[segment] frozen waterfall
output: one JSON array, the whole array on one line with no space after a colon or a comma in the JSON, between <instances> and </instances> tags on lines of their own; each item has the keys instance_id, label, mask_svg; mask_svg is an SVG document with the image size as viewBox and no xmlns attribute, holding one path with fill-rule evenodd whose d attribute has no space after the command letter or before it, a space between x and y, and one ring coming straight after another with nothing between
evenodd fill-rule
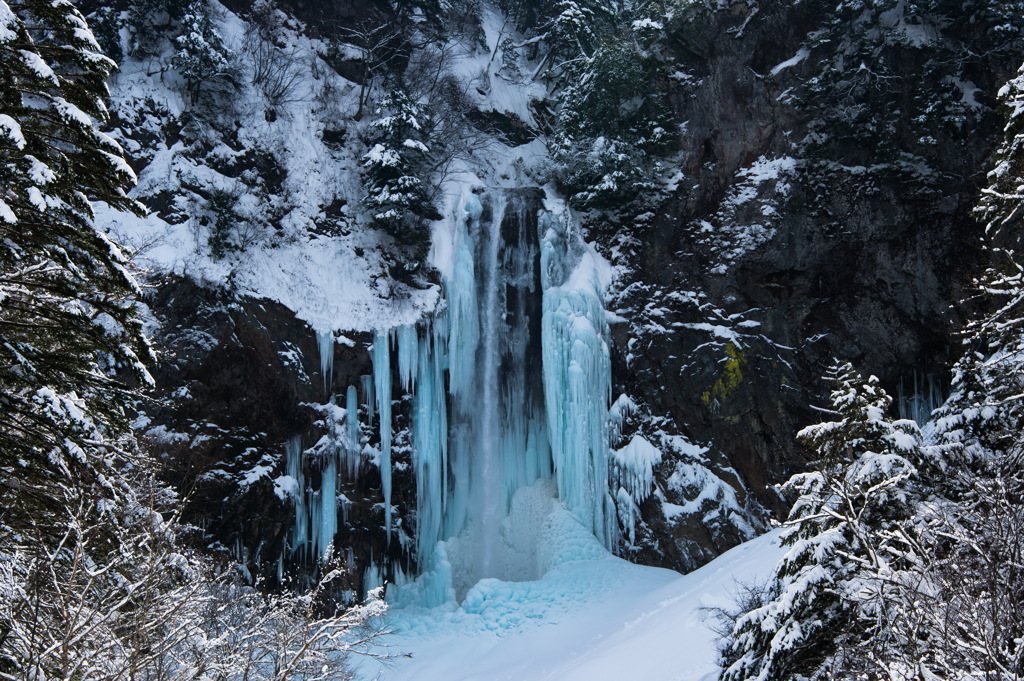
<instances>
[{"instance_id":1,"label":"frozen waterfall","mask_svg":"<svg viewBox=\"0 0 1024 681\"><path fill-rule=\"evenodd\" d=\"M371 348L373 373L361 377L362 401L356 385L346 386L343 409L332 395L334 332L317 332L326 403L313 406L327 435L304 452L297 437L287 443L287 473L281 480L295 504L295 521L289 542L291 558L315 562L331 551L338 528L338 476L355 481L366 442L358 417L362 406L369 426L377 416L384 529L389 545L414 527L415 581L381 555L366 571L366 586L396 575L389 599L399 605L437 606L463 597L482 579L491 577L506 581L535 581L559 561L571 560L576 551L615 551L622 525L631 544L639 503L652 492L654 469L662 460L659 448L640 437L613 451L626 417L636 406L623 394L612 404L609 328L603 301L610 278L610 265L582 238L577 220L562 202L537 190L466 190L449 218L450 266L443 268L443 301L430 317L416 324L377 330ZM392 516L392 415L396 403L397 423L408 423L416 490L416 513L399 530ZM568 534L588 539L553 545L551 531L564 532L568 521L576 528Z\"/></svg>"},{"instance_id":2,"label":"frozen waterfall","mask_svg":"<svg viewBox=\"0 0 1024 681\"><path fill-rule=\"evenodd\" d=\"M461 596L482 577L510 580L538 579L545 568L536 544L551 504L560 502L610 550L617 539L616 506L609 492L609 412L611 381L608 329L603 303L608 265L583 241L572 215L558 200L543 201L540 191L466 190L451 219L452 265L443 280L445 304L424 323L378 332L373 345L374 380L381 425L381 463L387 530L390 534L390 450L392 375L401 390L412 396L411 431L417 492L416 552L421 577L390 596L397 602L433 606Z\"/></svg>"}]
</instances>

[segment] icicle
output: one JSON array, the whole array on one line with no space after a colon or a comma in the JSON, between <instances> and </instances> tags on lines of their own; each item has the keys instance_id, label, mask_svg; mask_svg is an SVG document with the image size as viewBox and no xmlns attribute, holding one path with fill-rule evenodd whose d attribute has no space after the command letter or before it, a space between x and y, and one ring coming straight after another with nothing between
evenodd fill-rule
<instances>
[{"instance_id":1,"label":"icicle","mask_svg":"<svg viewBox=\"0 0 1024 681\"><path fill-rule=\"evenodd\" d=\"M391 403L392 396L389 333L378 331L375 335L373 346L374 379L378 410L380 414L380 470L382 485L387 542L389 543L391 531Z\"/></svg>"},{"instance_id":2,"label":"icicle","mask_svg":"<svg viewBox=\"0 0 1024 681\"><path fill-rule=\"evenodd\" d=\"M469 223L480 218L483 208L477 196L468 192L463 198L462 208L456 218L455 263L451 276L445 280L445 294L448 304L441 326L435 318L435 337L447 330L447 339L435 338L435 348L446 347L445 363L448 369L449 392L451 397L453 422L450 427L446 478L451 480L451 489L446 491L443 537L459 535L467 519L470 491L469 486L470 462L477 447L470 425L478 408L474 386L479 329L476 272L474 261L474 244L470 234Z\"/></svg>"},{"instance_id":3,"label":"icicle","mask_svg":"<svg viewBox=\"0 0 1024 681\"><path fill-rule=\"evenodd\" d=\"M413 412L413 432L414 462L417 484L417 557L421 567L425 567L437 541L441 539L442 518L444 513L447 447L447 425L443 373L443 352L438 343L444 340L437 335L427 333L419 342L417 391L414 397Z\"/></svg>"},{"instance_id":4,"label":"icicle","mask_svg":"<svg viewBox=\"0 0 1024 681\"><path fill-rule=\"evenodd\" d=\"M367 411L367 422L368 426L372 424L375 415L374 382L374 377L371 375L363 375L360 377L362 385L364 398L364 405Z\"/></svg>"},{"instance_id":5,"label":"icicle","mask_svg":"<svg viewBox=\"0 0 1024 681\"><path fill-rule=\"evenodd\" d=\"M329 447L327 466L323 469L320 496L321 507L320 511L318 541L315 547L317 560L324 558L333 547L333 541L337 531L337 497L336 490L337 468L337 452L336 447Z\"/></svg>"},{"instance_id":6,"label":"icicle","mask_svg":"<svg viewBox=\"0 0 1024 681\"><path fill-rule=\"evenodd\" d=\"M317 332L317 338L318 346L320 357L320 364L324 387L324 391L325 395L329 396L331 392L331 386L333 375L334 349L334 339L332 331Z\"/></svg>"},{"instance_id":7,"label":"icicle","mask_svg":"<svg viewBox=\"0 0 1024 681\"><path fill-rule=\"evenodd\" d=\"M320 533L322 526L322 513L323 507L320 492L310 490L308 502L310 513L310 552L314 561L319 558L318 551L320 544Z\"/></svg>"},{"instance_id":8,"label":"icicle","mask_svg":"<svg viewBox=\"0 0 1024 681\"><path fill-rule=\"evenodd\" d=\"M636 405L624 392L615 401L610 408L608 417L609 427L609 442L616 443L621 434L626 418L637 409Z\"/></svg>"},{"instance_id":9,"label":"icicle","mask_svg":"<svg viewBox=\"0 0 1024 681\"><path fill-rule=\"evenodd\" d=\"M305 484L304 476L302 470L302 453L300 436L296 435L286 443L286 463L287 473L295 482L293 501L295 505L295 522L293 528L291 545L293 554L307 544L309 534Z\"/></svg>"},{"instance_id":10,"label":"icicle","mask_svg":"<svg viewBox=\"0 0 1024 681\"><path fill-rule=\"evenodd\" d=\"M398 370L401 386L404 391L411 393L415 392L415 385L417 370L418 354L418 337L416 325L404 325L397 328L398 362Z\"/></svg>"},{"instance_id":11,"label":"icicle","mask_svg":"<svg viewBox=\"0 0 1024 681\"><path fill-rule=\"evenodd\" d=\"M653 468L663 460L661 451L641 436L635 435L626 446L612 452L612 469L614 476L612 487L621 487L625 489L633 500L638 504L643 502L651 494L653 487Z\"/></svg>"},{"instance_id":12,"label":"icicle","mask_svg":"<svg viewBox=\"0 0 1024 681\"><path fill-rule=\"evenodd\" d=\"M347 389L346 398L346 416L347 424L346 471L349 479L354 480L358 474L358 469L360 461L360 434L358 416L358 398L356 386L349 385Z\"/></svg>"},{"instance_id":13,"label":"icicle","mask_svg":"<svg viewBox=\"0 0 1024 681\"><path fill-rule=\"evenodd\" d=\"M468 233L467 222L479 218L482 212L480 201L473 193L465 198L465 215L461 218L458 230L454 269L451 279L447 282L446 291L449 303L449 323L450 327L449 348L449 370L450 392L457 397L469 397L475 372L476 351L479 338L479 314L477 306L475 268L473 258L473 244Z\"/></svg>"},{"instance_id":14,"label":"icicle","mask_svg":"<svg viewBox=\"0 0 1024 681\"><path fill-rule=\"evenodd\" d=\"M363 596L364 600L369 592L384 585L382 574L382 568L377 566L376 562L371 562L364 571L363 580Z\"/></svg>"}]
</instances>

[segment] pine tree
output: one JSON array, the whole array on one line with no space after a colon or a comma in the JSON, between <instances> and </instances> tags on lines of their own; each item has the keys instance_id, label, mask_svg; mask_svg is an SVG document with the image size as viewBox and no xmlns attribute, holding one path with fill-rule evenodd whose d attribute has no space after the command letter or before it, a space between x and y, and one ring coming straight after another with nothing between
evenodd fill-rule
<instances>
[{"instance_id":1,"label":"pine tree","mask_svg":"<svg viewBox=\"0 0 1024 681\"><path fill-rule=\"evenodd\" d=\"M986 233L992 240L1013 232L1019 233L1020 220L1024 215L1024 64L1018 71L1018 76L1005 84L999 92L1002 106L1007 116L1007 123L1004 129L1004 139L994 158L996 167L988 174L989 186L982 190L982 197L976 210L978 217L986 223Z\"/></svg>"},{"instance_id":2,"label":"pine tree","mask_svg":"<svg viewBox=\"0 0 1024 681\"><path fill-rule=\"evenodd\" d=\"M401 88L394 88L381 102L375 113L377 117L370 123L368 139L371 148L363 158L365 171L364 182L367 193L364 201L376 226L390 234L401 244L418 246L425 251L429 237L424 217L435 212L424 180L429 174L429 155L427 128L427 113L407 96Z\"/></svg>"},{"instance_id":3,"label":"pine tree","mask_svg":"<svg viewBox=\"0 0 1024 681\"><path fill-rule=\"evenodd\" d=\"M672 141L670 115L637 54L613 45L606 45L597 50L595 55L574 70L574 79L560 94L559 126L552 142L552 155L556 162L559 189L569 196L573 206L580 209L621 207L641 193L655 189L654 177L658 166L653 156L665 150Z\"/></svg>"},{"instance_id":4,"label":"pine tree","mask_svg":"<svg viewBox=\"0 0 1024 681\"><path fill-rule=\"evenodd\" d=\"M0 5L0 195L0 406L0 525L8 528L28 524L38 529L53 521L72 490L95 500L115 493L108 480L110 451L104 443L128 430L127 413L134 396L130 386L151 380L144 366L153 357L142 335L133 297L140 293L117 246L94 227L91 201L103 201L120 210L142 214L143 208L124 193L135 180L119 146L96 127L105 117L106 77L115 64L103 54L78 10L68 0L27 0Z\"/></svg>"},{"instance_id":5,"label":"pine tree","mask_svg":"<svg viewBox=\"0 0 1024 681\"><path fill-rule=\"evenodd\" d=\"M835 365L830 372L836 386L831 395L832 411L838 419L804 428L797 438L819 456L818 471L796 475L783 488L784 495L795 500L782 542L791 548L774 572L767 602L739 617L727 645L723 650L724 681L789 679L796 675L818 679L848 664L841 652L853 650L877 634L875 623L886 620L883 614L892 577L913 560L914 543L909 541L903 521L913 516L917 470L911 460L919 458L919 432L913 421L893 421L885 416L891 400L873 375L865 382L850 364Z\"/></svg>"},{"instance_id":6,"label":"pine tree","mask_svg":"<svg viewBox=\"0 0 1024 681\"><path fill-rule=\"evenodd\" d=\"M965 336L965 354L954 367L953 395L939 412L938 429L948 447L960 453L962 463L983 463L984 459L1001 461L1002 466L1019 466L1022 451L1020 434L1024 409L1024 270L1015 251L1021 240L1021 218L1024 214L1024 68L1022 64L1018 76L1007 83L999 92L1007 119L1003 141L995 155L996 166L989 174L989 186L984 188L975 214L985 221L986 244L992 257L992 263L978 282L978 288L988 309L984 315L969 324Z\"/></svg>"},{"instance_id":7,"label":"pine tree","mask_svg":"<svg viewBox=\"0 0 1024 681\"><path fill-rule=\"evenodd\" d=\"M191 102L195 103L199 98L202 88L213 80L230 74L230 54L214 25L208 0L194 0L188 7L182 17L180 34L175 40L177 50L174 57L173 63L185 81L187 93Z\"/></svg>"},{"instance_id":8,"label":"pine tree","mask_svg":"<svg viewBox=\"0 0 1024 681\"><path fill-rule=\"evenodd\" d=\"M560 0L554 7L554 19L550 22L549 33L553 53L566 59L582 58L587 59L593 56L598 40L597 36L595 11L586 3L573 0Z\"/></svg>"}]
</instances>

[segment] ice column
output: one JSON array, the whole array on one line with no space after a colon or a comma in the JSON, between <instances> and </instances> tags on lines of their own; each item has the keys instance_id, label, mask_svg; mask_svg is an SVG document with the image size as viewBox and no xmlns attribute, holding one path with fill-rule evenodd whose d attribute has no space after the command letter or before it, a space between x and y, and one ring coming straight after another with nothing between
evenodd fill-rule
<instances>
[{"instance_id":1,"label":"ice column","mask_svg":"<svg viewBox=\"0 0 1024 681\"><path fill-rule=\"evenodd\" d=\"M413 404L413 430L414 462L417 484L417 555L421 569L425 566L441 536L446 499L448 432L444 378L444 351L445 339L443 325L439 325L422 336L418 343L418 369L417 388Z\"/></svg>"},{"instance_id":2,"label":"ice column","mask_svg":"<svg viewBox=\"0 0 1024 681\"><path fill-rule=\"evenodd\" d=\"M422 336L414 325L399 327L397 331L397 351L400 380L404 389L413 393L412 428L413 458L417 484L417 555L421 568L425 567L437 541L441 538L446 499L448 432L445 385L444 378L447 338L447 330L442 313L432 324L427 325Z\"/></svg>"},{"instance_id":3,"label":"ice column","mask_svg":"<svg viewBox=\"0 0 1024 681\"><path fill-rule=\"evenodd\" d=\"M480 351L482 361L477 379L480 396L477 415L479 425L474 475L472 479L475 515L479 523L477 575L481 577L494 577L495 549L503 508L503 491L501 487L502 429L500 369L501 361L500 335L505 325L504 306L498 296L505 284L499 265L502 238L501 229L506 203L504 196L500 196L493 204L487 231L480 225L478 243L483 256L484 298L480 303L481 346ZM522 403L515 408L524 408Z\"/></svg>"},{"instance_id":4,"label":"ice column","mask_svg":"<svg viewBox=\"0 0 1024 681\"><path fill-rule=\"evenodd\" d=\"M560 500L609 548L613 548L616 532L615 505L608 491L608 417L611 382L608 330L603 301L603 291L595 258L572 228L574 223L568 212L542 214L539 227L541 234L541 272L543 287L542 335L545 397L550 441Z\"/></svg>"},{"instance_id":5,"label":"ice column","mask_svg":"<svg viewBox=\"0 0 1024 681\"><path fill-rule=\"evenodd\" d=\"M334 340L332 331L316 331L320 360L320 366L323 379L325 395L330 395L333 372L334 350Z\"/></svg>"},{"instance_id":6,"label":"ice column","mask_svg":"<svg viewBox=\"0 0 1024 681\"><path fill-rule=\"evenodd\" d=\"M473 256L473 242L468 232L468 221L478 219L482 212L482 206L476 195L470 193L465 198L464 213L459 220L454 270L450 279L446 283L446 292L449 304L449 321L450 385L453 396L469 396L472 388L476 365L476 352L480 334L476 290L475 266Z\"/></svg>"},{"instance_id":7,"label":"ice column","mask_svg":"<svg viewBox=\"0 0 1024 681\"><path fill-rule=\"evenodd\" d=\"M363 389L364 401L367 411L367 423L371 425L375 415L374 382L374 377L371 375L364 375L360 376Z\"/></svg>"},{"instance_id":8,"label":"ice column","mask_svg":"<svg viewBox=\"0 0 1024 681\"><path fill-rule=\"evenodd\" d=\"M404 392L411 393L415 391L415 384L419 354L418 343L418 333L415 325L404 325L397 328L398 362L398 369L400 384Z\"/></svg>"},{"instance_id":9,"label":"ice column","mask_svg":"<svg viewBox=\"0 0 1024 681\"><path fill-rule=\"evenodd\" d=\"M306 492L304 476L302 470L302 452L300 436L296 435L286 442L286 463L287 473L296 483L293 499L295 506L295 520L291 544L293 553L306 545L309 537L308 518L308 512L306 504Z\"/></svg>"},{"instance_id":10,"label":"ice column","mask_svg":"<svg viewBox=\"0 0 1024 681\"><path fill-rule=\"evenodd\" d=\"M374 379L378 410L380 415L380 455L379 464L384 502L385 525L387 541L390 542L391 526L391 415L392 397L389 332L379 330L375 335L372 351L373 355Z\"/></svg>"},{"instance_id":11,"label":"ice column","mask_svg":"<svg viewBox=\"0 0 1024 681\"><path fill-rule=\"evenodd\" d=\"M635 525L639 510L637 505L646 500L653 490L654 480L653 469L663 460L661 451L640 435L635 435L627 445L612 452L612 461L613 487L617 490L616 499L618 514L623 526L628 529L630 545L635 544Z\"/></svg>"},{"instance_id":12,"label":"ice column","mask_svg":"<svg viewBox=\"0 0 1024 681\"><path fill-rule=\"evenodd\" d=\"M941 383L937 383L934 373L929 373L925 376L920 376L916 368L913 373L912 393L908 396L905 392L905 377L901 377L898 386L897 402L900 419L912 419L917 422L919 426L924 426L931 418L932 412L943 404L947 398L947 388Z\"/></svg>"},{"instance_id":13,"label":"ice column","mask_svg":"<svg viewBox=\"0 0 1024 681\"><path fill-rule=\"evenodd\" d=\"M328 449L328 458L327 463L322 472L322 479L320 493L320 522L317 543L315 547L317 560L323 558L333 547L333 542L337 529L337 500L336 487L338 454L336 444Z\"/></svg>"},{"instance_id":14,"label":"ice column","mask_svg":"<svg viewBox=\"0 0 1024 681\"><path fill-rule=\"evenodd\" d=\"M358 417L358 396L356 387L351 385L347 387L346 401L347 442L346 451L347 475L354 480L358 473L358 467L360 459L360 435Z\"/></svg>"},{"instance_id":15,"label":"ice column","mask_svg":"<svg viewBox=\"0 0 1024 681\"><path fill-rule=\"evenodd\" d=\"M463 197L462 209L456 217L455 264L451 276L445 280L445 293L448 303L446 315L447 325L447 362L453 421L451 425L448 468L451 481L451 495L447 501L443 532L444 537L457 536L463 527L468 513L470 462L475 446L470 424L476 410L474 384L476 369L476 357L480 334L474 256L474 242L469 232L470 222L480 218L483 210L481 202L475 194L468 192Z\"/></svg>"}]
</instances>

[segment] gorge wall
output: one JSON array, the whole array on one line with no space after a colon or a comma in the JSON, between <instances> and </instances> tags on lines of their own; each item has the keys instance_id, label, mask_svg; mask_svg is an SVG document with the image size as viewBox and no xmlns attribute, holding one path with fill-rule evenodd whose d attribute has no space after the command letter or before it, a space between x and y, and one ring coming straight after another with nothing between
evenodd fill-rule
<instances>
[{"instance_id":1,"label":"gorge wall","mask_svg":"<svg viewBox=\"0 0 1024 681\"><path fill-rule=\"evenodd\" d=\"M614 527L603 540L631 561L689 571L756 533L785 509L771 485L807 463L793 439L828 389L820 377L833 355L879 376L887 390L909 399L931 380L940 387L958 350L955 335L969 309L969 285L985 258L971 214L1002 127L995 94L1021 61L1020 36L999 37L1000 18L977 8L976 20L938 21L939 6L916 14L903 4L837 7L807 2L683 3L665 21L661 55L669 67L657 83L681 132L658 190L620 208L573 213L573 230L610 264L611 281L604 298L610 394L618 429L608 447L609 469L585 468L620 482L615 461L636 461L643 442L656 444L648 492L599 511ZM307 452L302 475L310 490L323 490L322 462L338 448L356 452L354 468L338 472L336 548L350 568L353 595L385 581L402 587L427 567L423 524L432 523L429 545L458 534L462 523L424 500L461 484L451 469L427 492L416 440L417 395L403 376L402 340L386 340L391 329L414 328L418 357L430 360L440 314L456 315L455 269L407 273L384 254L370 264L383 297L414 299L436 289L441 302L410 318L316 328L279 300L260 298L233 279L211 282L154 268L148 279L158 388L141 409L139 437L169 457L172 480L188 495L190 519L207 538L271 581L313 569L315 560L295 551L295 494L282 486L289 445ZM498 398L473 386L460 408L457 370L450 363L434 375L446 386L432 404L447 420L439 435L457 462L458 432L477 438L488 424L475 420L487 399L503 399L503 423L523 404L539 423L555 386L546 386L541 320L549 311L541 282L544 196L525 175L514 178L520 190L465 185L440 222L476 229L498 205L516 204L517 219L495 223L503 244L523 245L531 255L502 266L526 268L501 291L507 306L481 333L497 333L492 354L473 352L463 370L498 377L521 392ZM177 114L149 102L151 117L119 115L115 126L143 176L175 142ZM524 148L545 131L544 99L538 98L533 117L489 105L481 112L510 149ZM335 4L306 2L288 8L316 38L372 12L356 3L343 12ZM359 202L359 188L343 185L333 200L314 207L310 234L356 231L349 208ZM267 188L303 179L284 159L290 151L271 149L261 166ZM544 460L564 469L549 431L534 470L504 492L505 513L513 492L544 474ZM184 184L143 196L167 219ZM390 382L391 446L382 441L380 393ZM353 432L339 410L350 409L349 388L355 388L359 424ZM484 196L476 217L464 218L465 196ZM213 166L215 142L200 138L201 162ZM471 279L466 290L485 299L490 279ZM240 178L247 163L235 160L217 172ZM494 233L474 246L502 254ZM381 381L381 342L388 346L388 380ZM316 142L346 134L336 120ZM321 242L311 236L287 248L316 248ZM537 433L524 426L518 452ZM356 167L358 157L342 155L337 163ZM362 266L341 258L337 268Z\"/></svg>"}]
</instances>

